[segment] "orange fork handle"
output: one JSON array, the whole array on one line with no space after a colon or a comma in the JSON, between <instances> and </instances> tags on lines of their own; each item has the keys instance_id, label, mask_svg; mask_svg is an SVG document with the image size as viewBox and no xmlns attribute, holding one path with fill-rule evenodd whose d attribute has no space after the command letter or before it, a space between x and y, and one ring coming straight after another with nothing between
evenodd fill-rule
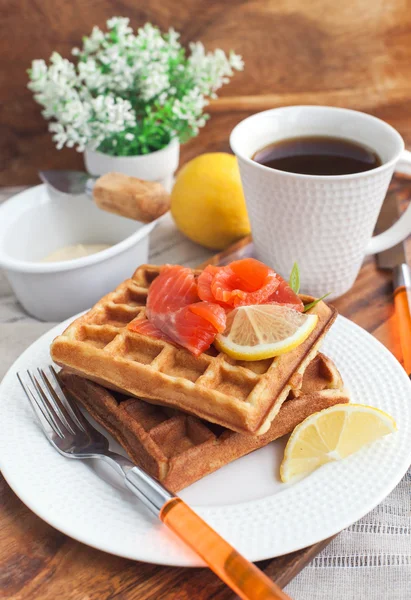
<instances>
[{"instance_id":1,"label":"orange fork handle","mask_svg":"<svg viewBox=\"0 0 411 600\"><path fill-rule=\"evenodd\" d=\"M395 310L399 329L400 340L403 358L404 367L409 375L411 372L411 291L404 286L396 288L394 295Z\"/></svg>"},{"instance_id":2,"label":"orange fork handle","mask_svg":"<svg viewBox=\"0 0 411 600\"><path fill-rule=\"evenodd\" d=\"M202 558L208 565L239 597L245 600L291 600L288 596L270 579L252 563L248 561L233 548L209 526L187 505L179 498L173 498L166 503L161 510L160 516L161 520Z\"/></svg>"}]
</instances>

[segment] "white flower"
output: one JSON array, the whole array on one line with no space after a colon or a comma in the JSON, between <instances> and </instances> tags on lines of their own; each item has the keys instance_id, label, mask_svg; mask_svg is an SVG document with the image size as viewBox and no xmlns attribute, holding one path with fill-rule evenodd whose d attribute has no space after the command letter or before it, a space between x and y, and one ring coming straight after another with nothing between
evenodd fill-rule
<instances>
[{"instance_id":1,"label":"white flower","mask_svg":"<svg viewBox=\"0 0 411 600\"><path fill-rule=\"evenodd\" d=\"M78 76L80 81L84 82L85 86L90 90L94 90L98 92L105 90L106 84L106 78L98 67L96 62L94 58L88 57L84 62L80 62L78 66Z\"/></svg>"},{"instance_id":2,"label":"white flower","mask_svg":"<svg viewBox=\"0 0 411 600\"><path fill-rule=\"evenodd\" d=\"M92 31L91 36L83 38L83 53L88 54L97 51L103 44L105 40L104 34L99 28L95 26Z\"/></svg>"},{"instance_id":3,"label":"white flower","mask_svg":"<svg viewBox=\"0 0 411 600\"><path fill-rule=\"evenodd\" d=\"M169 87L169 80L166 66L159 63L154 63L151 69L146 76L141 79L140 84L140 94L144 100L149 101L157 96L161 94L161 92Z\"/></svg>"},{"instance_id":4,"label":"white flower","mask_svg":"<svg viewBox=\"0 0 411 600\"><path fill-rule=\"evenodd\" d=\"M169 48L173 48L174 50L178 51L182 48L179 42L180 34L177 32L172 28L171 27L166 35L166 37L168 42Z\"/></svg>"},{"instance_id":5,"label":"white flower","mask_svg":"<svg viewBox=\"0 0 411 600\"><path fill-rule=\"evenodd\" d=\"M233 70L242 71L244 68L244 62L241 56L236 54L232 51L230 51L229 58L230 64Z\"/></svg>"},{"instance_id":6,"label":"white flower","mask_svg":"<svg viewBox=\"0 0 411 600\"><path fill-rule=\"evenodd\" d=\"M196 132L198 132L198 128L204 126L206 120L201 116L204 108L207 103L207 101L198 88L194 88L187 93L181 100L175 100L172 111L176 117L184 121Z\"/></svg>"},{"instance_id":7,"label":"white flower","mask_svg":"<svg viewBox=\"0 0 411 600\"><path fill-rule=\"evenodd\" d=\"M34 86L38 86L41 82L47 75L47 68L46 64L44 60L40 59L41 60L34 60L32 63L32 67L30 72L31 82L29 85L30 89L34 89Z\"/></svg>"},{"instance_id":8,"label":"white flower","mask_svg":"<svg viewBox=\"0 0 411 600\"><path fill-rule=\"evenodd\" d=\"M84 38L82 48L73 48L72 53L76 58L75 64L56 53L52 54L48 65L42 60L34 60L29 72L30 80L28 87L33 91L35 100L43 107L42 115L50 121L49 129L58 148L75 146L80 152L86 147L98 148L104 141L119 153L124 143L143 139L141 132L145 132L145 119L151 119L147 136L153 135L156 141L184 133L185 137L196 134L206 121L203 111L209 99L216 97L216 91L232 77L235 72L243 69L243 59L232 51L228 56L221 49L207 54L201 42L190 44L190 54L186 56L177 32L171 28L164 34L156 27L148 23L134 34L128 18L114 17L107 21L107 32L95 26L90 35ZM129 132L117 139L116 134L138 127L138 137ZM143 141L145 148L150 147L152 139Z\"/></svg>"},{"instance_id":9,"label":"white flower","mask_svg":"<svg viewBox=\"0 0 411 600\"><path fill-rule=\"evenodd\" d=\"M111 30L116 29L119 36L120 35L126 35L132 33L132 29L129 25L129 18L117 17L113 17L107 21L107 27Z\"/></svg>"}]
</instances>

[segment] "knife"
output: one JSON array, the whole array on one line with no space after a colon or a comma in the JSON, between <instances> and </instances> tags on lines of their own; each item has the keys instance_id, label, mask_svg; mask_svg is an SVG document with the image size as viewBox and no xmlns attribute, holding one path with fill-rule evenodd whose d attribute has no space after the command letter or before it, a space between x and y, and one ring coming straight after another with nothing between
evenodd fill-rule
<instances>
[{"instance_id":1,"label":"knife","mask_svg":"<svg viewBox=\"0 0 411 600\"><path fill-rule=\"evenodd\" d=\"M152 222L168 211L170 207L170 196L163 186L158 182L151 182L113 172L104 175L98 178L92 178L86 172L67 170L49 170L39 172L40 179L50 188L61 195L69 197L85 194L92 199L100 209L144 223Z\"/></svg>"},{"instance_id":2,"label":"knife","mask_svg":"<svg viewBox=\"0 0 411 600\"><path fill-rule=\"evenodd\" d=\"M403 357L404 367L409 375L411 372L411 271L407 264L406 245L406 241L383 252L377 254L377 263L379 268L391 270L393 275L394 299L395 309L399 331L400 343ZM399 215L396 199L394 194L389 194L384 202L376 227L377 233L385 230L397 220Z\"/></svg>"}]
</instances>

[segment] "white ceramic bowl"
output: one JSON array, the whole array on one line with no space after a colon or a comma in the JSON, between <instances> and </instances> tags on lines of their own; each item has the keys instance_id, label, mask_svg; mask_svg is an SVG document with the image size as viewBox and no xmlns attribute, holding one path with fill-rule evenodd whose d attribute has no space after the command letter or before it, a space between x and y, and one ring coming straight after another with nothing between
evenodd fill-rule
<instances>
[{"instance_id":1,"label":"white ceramic bowl","mask_svg":"<svg viewBox=\"0 0 411 600\"><path fill-rule=\"evenodd\" d=\"M0 263L18 299L28 313L41 320L60 321L90 307L104 295L115 288L122 280L131 276L137 266L147 262L149 234L155 226L155 222L146 225L102 211L86 196L67 198L49 191L45 185L39 185L15 196L0 206ZM50 263L39 262L48 254L62 247L79 243L94 244L110 244L111 247L96 254L73 260Z\"/></svg>"}]
</instances>

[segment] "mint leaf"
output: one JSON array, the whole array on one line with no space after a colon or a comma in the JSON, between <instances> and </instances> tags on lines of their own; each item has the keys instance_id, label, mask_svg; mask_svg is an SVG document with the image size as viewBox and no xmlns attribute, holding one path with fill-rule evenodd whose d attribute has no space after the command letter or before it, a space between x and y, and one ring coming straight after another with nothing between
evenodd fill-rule
<instances>
[{"instance_id":1,"label":"mint leaf","mask_svg":"<svg viewBox=\"0 0 411 600\"><path fill-rule=\"evenodd\" d=\"M297 294L298 294L300 287L300 277L299 268L297 262L295 262L292 268L292 269L289 280L289 284L292 290Z\"/></svg>"},{"instance_id":2,"label":"mint leaf","mask_svg":"<svg viewBox=\"0 0 411 600\"><path fill-rule=\"evenodd\" d=\"M306 312L318 304L318 303L331 294L331 292L327 293L326 294L310 303L309 303L304 306L304 311L302 312Z\"/></svg>"}]
</instances>

